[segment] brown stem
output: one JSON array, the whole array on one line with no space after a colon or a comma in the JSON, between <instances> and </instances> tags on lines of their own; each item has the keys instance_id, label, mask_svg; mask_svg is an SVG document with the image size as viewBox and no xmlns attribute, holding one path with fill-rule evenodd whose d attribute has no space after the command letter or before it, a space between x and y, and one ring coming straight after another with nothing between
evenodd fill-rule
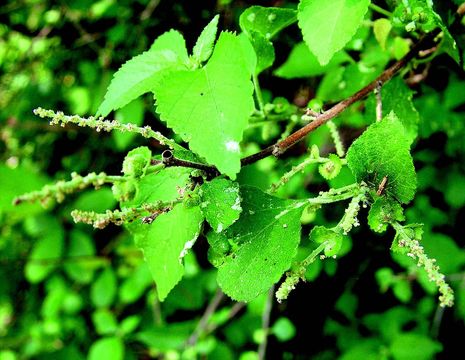
<instances>
[{"instance_id":1,"label":"brown stem","mask_svg":"<svg viewBox=\"0 0 465 360\"><path fill-rule=\"evenodd\" d=\"M171 150L165 150L162 154L162 163L167 167L184 167L197 169L205 171L209 175L215 177L220 174L218 170L214 167L209 165L183 160L175 157ZM152 160L153 165L157 160Z\"/></svg>"},{"instance_id":2,"label":"brown stem","mask_svg":"<svg viewBox=\"0 0 465 360\"><path fill-rule=\"evenodd\" d=\"M397 72L407 65L410 60L414 58L423 47L425 43L431 41L437 34L437 30L425 36L413 46L411 50L401 59L388 68L378 77L366 86L348 98L341 101L323 113L319 115L311 122L287 137L287 138L256 153L242 159L240 164L243 166L251 164L272 154L278 156L282 154L292 146L303 139L308 134L323 124L337 116L351 105L367 96L378 86L385 83L397 74Z\"/></svg>"}]
</instances>

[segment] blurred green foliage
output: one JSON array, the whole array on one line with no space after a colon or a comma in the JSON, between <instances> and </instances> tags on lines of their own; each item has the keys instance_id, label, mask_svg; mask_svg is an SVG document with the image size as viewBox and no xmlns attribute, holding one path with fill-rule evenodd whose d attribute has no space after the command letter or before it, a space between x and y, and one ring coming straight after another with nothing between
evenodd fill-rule
<instances>
[{"instance_id":1,"label":"blurred green foliage","mask_svg":"<svg viewBox=\"0 0 465 360\"><path fill-rule=\"evenodd\" d=\"M31 113L38 106L81 115L95 115L113 74L125 61L147 49L155 37L173 27L182 31L191 49L199 32L219 12L221 29L239 30L239 14L252 3L241 1L172 2L152 0L80 0L66 1L6 0L0 7L0 360L35 359L137 359L159 358L258 359L257 349L265 336L261 319L268 300L266 294L247 304L236 303L219 295L216 282L217 271L206 260L207 239L199 239L194 252L185 257L185 277L161 304L148 267L128 233L112 226L101 232L71 221L71 209L104 211L117 206L109 188L75 194L65 204L51 204L52 210L45 212L41 205L11 205L15 195L38 189L49 181L69 178L69 173L105 172L119 175L125 152L146 143L132 134L98 134L85 129L52 127ZM456 292L456 307L444 310L436 305L436 288L408 256L387 252L393 234L376 235L365 226L342 240L339 258L314 262L304 275L311 284L300 284L287 303L273 306L269 331L268 358L416 359L451 358L462 345L456 336L465 332L465 243L460 227L465 219L464 75L461 67L443 53L418 62L404 72L413 92L396 79L386 87L388 109L399 105L394 96L402 93L401 102L406 104L414 158L418 179L418 193L405 212L408 223L424 223L423 245L439 265ZM408 35L401 20L394 30L373 30L371 21L382 16L372 8L352 40L325 67L317 63L294 29L276 37L276 64L261 75L264 100L277 116L289 106L305 106L309 101L329 103L345 98L375 78L390 60L398 59L408 51ZM306 146L315 144L327 154L333 148L330 131L323 126L310 135L303 146L281 162L269 157L240 171L239 181L267 190L281 175L306 158ZM315 163L291 179L277 194L286 198L306 198L328 188ZM369 98L362 107L357 103L336 119L346 146L373 120L374 98ZM149 125L167 135L170 131L158 120L150 96L133 101L113 114L118 121ZM248 129L246 154L251 154L298 126L298 121L283 123L279 121ZM309 234L311 225L334 226L344 209L337 205L329 209L304 211L301 220ZM328 183L336 188L353 182L353 175L344 167L339 175ZM198 327L209 303L216 300L221 303L203 328ZM302 259L316 247L304 235L296 256ZM295 8L296 2L274 1L263 4ZM380 1L375 4L388 8L396 1ZM456 40L463 45L463 35Z\"/></svg>"}]
</instances>

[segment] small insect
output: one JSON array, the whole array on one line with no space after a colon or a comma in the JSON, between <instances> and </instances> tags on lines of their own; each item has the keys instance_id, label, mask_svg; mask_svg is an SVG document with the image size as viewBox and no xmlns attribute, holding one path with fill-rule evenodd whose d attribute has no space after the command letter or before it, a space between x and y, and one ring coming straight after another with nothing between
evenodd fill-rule
<instances>
[{"instance_id":1,"label":"small insect","mask_svg":"<svg viewBox=\"0 0 465 360\"><path fill-rule=\"evenodd\" d=\"M379 197L380 196L383 194L387 184L388 180L388 175L384 176L380 184L379 183L378 189L376 193Z\"/></svg>"}]
</instances>

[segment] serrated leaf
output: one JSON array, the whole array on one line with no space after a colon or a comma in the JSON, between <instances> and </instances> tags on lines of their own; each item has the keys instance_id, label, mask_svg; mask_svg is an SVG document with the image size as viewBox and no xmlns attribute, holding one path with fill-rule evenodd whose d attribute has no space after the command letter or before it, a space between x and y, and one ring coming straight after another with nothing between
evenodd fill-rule
<instances>
[{"instance_id":1,"label":"serrated leaf","mask_svg":"<svg viewBox=\"0 0 465 360\"><path fill-rule=\"evenodd\" d=\"M329 161L325 163L319 165L318 170L321 176L327 180L329 180L333 179L339 174L342 167L342 162L340 158L336 155L334 154L329 154Z\"/></svg>"},{"instance_id":2,"label":"serrated leaf","mask_svg":"<svg viewBox=\"0 0 465 360\"><path fill-rule=\"evenodd\" d=\"M123 161L122 170L125 176L129 176L137 178L143 177L147 169L150 164L152 154L149 148L145 146L141 146L132 150L128 152Z\"/></svg>"},{"instance_id":3,"label":"serrated leaf","mask_svg":"<svg viewBox=\"0 0 465 360\"><path fill-rule=\"evenodd\" d=\"M266 194L254 187L244 186L241 190L243 210L240 219L225 231L224 235L233 245L233 251L219 267L218 276L218 283L224 292L232 298L241 301L249 301L268 290L282 275L291 265L292 260L296 254L298 245L300 241L300 227L301 203L293 201L276 198Z\"/></svg>"},{"instance_id":4,"label":"serrated leaf","mask_svg":"<svg viewBox=\"0 0 465 360\"><path fill-rule=\"evenodd\" d=\"M185 187L189 180L190 170L185 168L177 167L164 168L161 172L149 174L141 178L136 184L136 193L134 199L120 204L124 207L139 206L145 203L154 203L158 201L171 201L177 199L179 196L178 188L182 188Z\"/></svg>"},{"instance_id":5,"label":"serrated leaf","mask_svg":"<svg viewBox=\"0 0 465 360\"><path fill-rule=\"evenodd\" d=\"M403 214L403 210L401 205L396 201L392 199L385 197L378 197L370 208L368 216L368 223L371 229L376 232L382 233L387 229L387 225L395 221L404 221L405 217Z\"/></svg>"},{"instance_id":6,"label":"serrated leaf","mask_svg":"<svg viewBox=\"0 0 465 360\"><path fill-rule=\"evenodd\" d=\"M216 36L218 26L219 16L217 14L203 30L198 38L196 43L193 49L193 56L195 60L199 63L205 62L212 55L214 43Z\"/></svg>"},{"instance_id":7,"label":"serrated leaf","mask_svg":"<svg viewBox=\"0 0 465 360\"><path fill-rule=\"evenodd\" d=\"M397 76L385 84L381 89L382 105L382 110L385 115L392 111L396 114L404 127L410 145L415 140L418 134L418 124L420 120L419 114L412 102L413 92L404 82L401 77ZM367 113L369 118L375 119L375 101L374 97L370 97L367 103Z\"/></svg>"},{"instance_id":8,"label":"serrated leaf","mask_svg":"<svg viewBox=\"0 0 465 360\"><path fill-rule=\"evenodd\" d=\"M106 94L104 100L97 111L97 115L107 116L112 110L119 109L138 97L145 93L153 90L156 85L169 70L186 68L183 64L187 62L188 57L184 39L179 32L172 30L163 34L155 41L150 50L134 57L121 66L119 70L115 73Z\"/></svg>"},{"instance_id":9,"label":"serrated leaf","mask_svg":"<svg viewBox=\"0 0 465 360\"><path fill-rule=\"evenodd\" d=\"M232 225L239 217L242 210L238 184L229 180L223 179L213 179L212 181L204 183L201 187L201 197L202 201L201 206L202 212L210 225L211 225L215 232L220 232Z\"/></svg>"},{"instance_id":10,"label":"serrated leaf","mask_svg":"<svg viewBox=\"0 0 465 360\"><path fill-rule=\"evenodd\" d=\"M207 162L214 165L223 173L234 179L240 168L240 143L250 115L254 108L253 89L246 61L242 52L242 47L238 37L230 33L222 33L219 37L212 56L204 68L192 71L178 71L173 73L157 86L157 111L162 119L189 144L192 151L205 158Z\"/></svg>"},{"instance_id":11,"label":"serrated leaf","mask_svg":"<svg viewBox=\"0 0 465 360\"><path fill-rule=\"evenodd\" d=\"M295 10L291 9L272 7L251 6L242 13L239 19L240 28L245 32L249 32L251 30L261 33L268 41L281 30L295 22L297 13Z\"/></svg>"},{"instance_id":12,"label":"serrated leaf","mask_svg":"<svg viewBox=\"0 0 465 360\"><path fill-rule=\"evenodd\" d=\"M338 254L341 248L344 237L341 233L338 232L333 229L329 229L323 226L314 226L309 236L311 240L319 244L326 242L326 247L325 245L324 252L325 256L330 257Z\"/></svg>"},{"instance_id":13,"label":"serrated leaf","mask_svg":"<svg viewBox=\"0 0 465 360\"><path fill-rule=\"evenodd\" d=\"M325 66L321 65L315 55L311 53L307 45L303 42L302 42L295 45L292 49L287 60L273 73L277 76L288 79L297 78L303 78L317 76L326 73L327 70L336 66L342 63L351 61L350 56L344 51L338 51Z\"/></svg>"},{"instance_id":14,"label":"serrated leaf","mask_svg":"<svg viewBox=\"0 0 465 360\"><path fill-rule=\"evenodd\" d=\"M305 42L318 59L321 65L327 64L336 52L343 48L351 39L361 24L370 3L370 0L337 0L328 2L323 0L301 0L298 9L298 24L302 31Z\"/></svg>"},{"instance_id":15,"label":"serrated leaf","mask_svg":"<svg viewBox=\"0 0 465 360\"><path fill-rule=\"evenodd\" d=\"M199 235L203 217L199 207L187 208L182 204L178 204L170 212L159 215L153 223L149 224L140 224L134 234L136 246L142 250L146 261L156 284L159 300L163 301L176 284L180 281L184 273L184 268L182 260L192 246Z\"/></svg>"},{"instance_id":16,"label":"serrated leaf","mask_svg":"<svg viewBox=\"0 0 465 360\"><path fill-rule=\"evenodd\" d=\"M416 188L416 176L412 158L410 152L410 145L408 139L405 134L404 128L395 115L391 113L381 121L373 124L352 144L347 153L347 159L348 165L358 182L364 181L375 191L379 191L379 186L387 175L387 183L385 184L383 192L400 202L405 204L409 202L413 199Z\"/></svg>"},{"instance_id":17,"label":"serrated leaf","mask_svg":"<svg viewBox=\"0 0 465 360\"><path fill-rule=\"evenodd\" d=\"M241 15L239 21L241 29L247 34L256 54L256 66L253 73L258 74L272 65L275 59L275 54L273 45L270 40L278 32L296 21L296 11L291 9L276 8L270 7L252 6L245 10Z\"/></svg>"}]
</instances>

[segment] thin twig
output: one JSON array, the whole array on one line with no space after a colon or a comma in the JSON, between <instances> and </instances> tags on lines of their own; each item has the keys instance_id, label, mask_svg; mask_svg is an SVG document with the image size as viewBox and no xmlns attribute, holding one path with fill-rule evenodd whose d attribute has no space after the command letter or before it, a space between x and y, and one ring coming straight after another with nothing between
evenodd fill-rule
<instances>
[{"instance_id":1,"label":"thin twig","mask_svg":"<svg viewBox=\"0 0 465 360\"><path fill-rule=\"evenodd\" d=\"M265 305L262 316L262 329L264 334L264 338L262 340L259 345L258 352L258 356L259 360L263 360L265 359L268 336L269 330L270 318L272 307L275 287L274 284L270 289L268 293Z\"/></svg>"},{"instance_id":2,"label":"thin twig","mask_svg":"<svg viewBox=\"0 0 465 360\"><path fill-rule=\"evenodd\" d=\"M219 288L207 307L198 324L194 331L187 341L187 346L194 346L197 342L200 336L203 334L207 327L210 319L212 315L213 315L224 298L225 297L222 291Z\"/></svg>"},{"instance_id":3,"label":"thin twig","mask_svg":"<svg viewBox=\"0 0 465 360\"><path fill-rule=\"evenodd\" d=\"M147 5L145 9L142 12L140 16L140 20L143 21L147 19L151 16L153 12L160 3L161 0L151 0Z\"/></svg>"},{"instance_id":4,"label":"thin twig","mask_svg":"<svg viewBox=\"0 0 465 360\"><path fill-rule=\"evenodd\" d=\"M223 323L219 324L210 324L205 333L206 334L208 334L212 333L217 330L220 326L224 326L227 322L234 318L246 305L246 303L242 302L236 302L231 308L228 314L226 319Z\"/></svg>"},{"instance_id":5,"label":"thin twig","mask_svg":"<svg viewBox=\"0 0 465 360\"><path fill-rule=\"evenodd\" d=\"M434 338L438 337L440 327L442 320L444 314L445 308L439 305L438 305L436 309L433 321L431 327L430 331L430 335Z\"/></svg>"},{"instance_id":6,"label":"thin twig","mask_svg":"<svg viewBox=\"0 0 465 360\"><path fill-rule=\"evenodd\" d=\"M382 82L378 83L374 91L376 100L376 121L378 121L378 122L382 120L382 99L381 94Z\"/></svg>"},{"instance_id":7,"label":"thin twig","mask_svg":"<svg viewBox=\"0 0 465 360\"><path fill-rule=\"evenodd\" d=\"M423 47L425 43L429 42L436 37L438 31L433 31L417 42L405 56L387 69L377 78L369 84L348 98L341 101L323 113L318 115L314 120L289 136L285 139L256 153L241 159L242 166L248 165L272 155L278 156L282 154L292 146L303 139L308 134L323 124L337 116L351 105L362 99L372 92L380 83L383 84L390 80L393 77L414 58Z\"/></svg>"},{"instance_id":8,"label":"thin twig","mask_svg":"<svg viewBox=\"0 0 465 360\"><path fill-rule=\"evenodd\" d=\"M180 159L175 157L172 151L166 149L162 154L162 158L161 162L167 167L184 167L197 169L205 171L209 176L214 177L219 176L219 172L216 167L200 163L193 162ZM157 160L152 160L152 164L156 164Z\"/></svg>"}]
</instances>

